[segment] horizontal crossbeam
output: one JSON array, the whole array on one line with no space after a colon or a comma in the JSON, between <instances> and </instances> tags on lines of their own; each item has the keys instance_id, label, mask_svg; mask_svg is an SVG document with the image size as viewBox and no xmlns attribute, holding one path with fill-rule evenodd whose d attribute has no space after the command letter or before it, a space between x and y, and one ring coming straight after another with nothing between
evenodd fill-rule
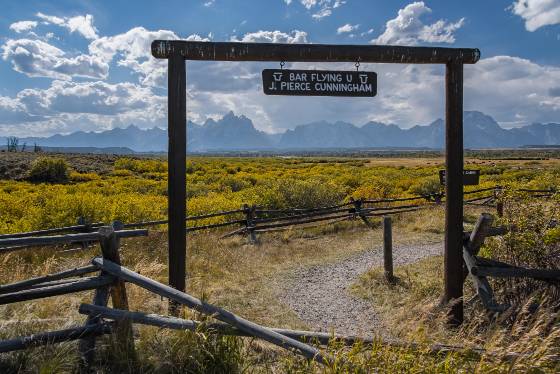
<instances>
[{"instance_id":1,"label":"horizontal crossbeam","mask_svg":"<svg viewBox=\"0 0 560 374\"><path fill-rule=\"evenodd\" d=\"M379 45L343 45L309 44L255 43L227 42L211 42L172 40L155 40L151 46L153 57L164 59L174 56L180 56L187 60L224 61L273 61L296 62L348 62L379 63L428 64L446 64L453 61L464 64L474 64L480 59L480 53L479 49L463 48L422 47Z\"/></svg>"}]
</instances>

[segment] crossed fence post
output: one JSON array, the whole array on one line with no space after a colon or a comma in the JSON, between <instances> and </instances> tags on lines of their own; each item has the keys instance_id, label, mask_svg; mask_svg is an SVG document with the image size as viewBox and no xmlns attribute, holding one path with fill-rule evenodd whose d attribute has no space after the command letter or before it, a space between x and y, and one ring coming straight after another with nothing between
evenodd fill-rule
<instances>
[{"instance_id":1,"label":"crossed fence post","mask_svg":"<svg viewBox=\"0 0 560 374\"><path fill-rule=\"evenodd\" d=\"M82 216L80 216L79 218L78 216L77 224L79 225L83 225L84 227L79 231L86 233L92 232L92 227L91 223L86 217ZM91 243L92 242L85 241L80 243L82 249L86 249Z\"/></svg>"},{"instance_id":2,"label":"crossed fence post","mask_svg":"<svg viewBox=\"0 0 560 374\"><path fill-rule=\"evenodd\" d=\"M258 242L255 231L255 221L254 223L256 206L255 205L249 206L248 204L244 204L242 208L246 217L246 223L245 221L246 228L250 236L250 241L253 245L254 244Z\"/></svg>"},{"instance_id":3,"label":"crossed fence post","mask_svg":"<svg viewBox=\"0 0 560 374\"><path fill-rule=\"evenodd\" d=\"M373 228L373 224L367 218L362 210L364 199L362 198L355 200L354 198L350 198L350 201L353 205L353 209L355 214L360 217L365 224L370 228Z\"/></svg>"},{"instance_id":4,"label":"crossed fence post","mask_svg":"<svg viewBox=\"0 0 560 374\"><path fill-rule=\"evenodd\" d=\"M113 284L97 288L94 293L93 304L100 306L107 306L110 295L113 308L128 311L128 299L124 280L116 278ZM123 223L119 221L114 221L111 226L104 226L99 228L99 232L101 236L100 243L103 258L120 265L121 263L119 252L120 242L114 232L123 229ZM130 321L126 320L121 320L116 323L114 330L115 332L117 345L130 360L135 358L134 342L132 334L132 325ZM83 371L90 369L95 357L95 346L96 336L91 336L81 340L79 346L81 361L81 367ZM100 318L94 315L89 315L86 321L86 326L95 325L100 322ZM105 271L101 271L101 275L109 275Z\"/></svg>"}]
</instances>

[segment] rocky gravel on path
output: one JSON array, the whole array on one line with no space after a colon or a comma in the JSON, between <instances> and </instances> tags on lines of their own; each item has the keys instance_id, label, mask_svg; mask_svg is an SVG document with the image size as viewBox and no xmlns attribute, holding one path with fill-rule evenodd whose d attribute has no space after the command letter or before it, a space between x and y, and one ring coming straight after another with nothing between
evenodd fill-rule
<instances>
[{"instance_id":1,"label":"rocky gravel on path","mask_svg":"<svg viewBox=\"0 0 560 374\"><path fill-rule=\"evenodd\" d=\"M333 329L337 334L348 335L359 335L366 336L375 335L388 336L383 330L380 318L375 312L375 306L351 294L349 288L361 274L373 267L382 266L383 262L383 252L381 247L353 255L335 263L298 268L292 272L288 273L286 278L279 284L279 300L292 308L299 318L315 331L331 332ZM434 244L423 244L403 246L394 246L393 251L394 266L409 264L430 256L443 254L443 242Z\"/></svg>"}]
</instances>

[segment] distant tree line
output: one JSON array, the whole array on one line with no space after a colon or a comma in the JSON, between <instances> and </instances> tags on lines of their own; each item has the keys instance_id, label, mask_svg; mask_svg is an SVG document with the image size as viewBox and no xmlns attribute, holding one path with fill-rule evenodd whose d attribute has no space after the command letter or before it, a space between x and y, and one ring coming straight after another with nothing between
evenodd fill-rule
<instances>
[{"instance_id":1,"label":"distant tree line","mask_svg":"<svg viewBox=\"0 0 560 374\"><path fill-rule=\"evenodd\" d=\"M7 138L7 151L10 152L25 152L27 145L24 141L20 148L19 143L19 138L14 136L11 136ZM40 146L36 143L34 143L33 153L34 152L41 152L42 150Z\"/></svg>"}]
</instances>

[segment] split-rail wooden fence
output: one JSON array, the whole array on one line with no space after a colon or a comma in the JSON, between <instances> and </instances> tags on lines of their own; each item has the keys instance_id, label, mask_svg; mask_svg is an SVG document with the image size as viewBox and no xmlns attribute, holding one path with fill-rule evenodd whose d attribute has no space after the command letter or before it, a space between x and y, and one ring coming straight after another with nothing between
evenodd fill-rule
<instances>
[{"instance_id":1,"label":"split-rail wooden fence","mask_svg":"<svg viewBox=\"0 0 560 374\"><path fill-rule=\"evenodd\" d=\"M220 237L225 238L236 235L248 235L252 243L257 241L256 234L284 230L297 226L307 228L325 224L333 224L339 222L359 219L369 227L372 227L371 217L380 217L412 212L437 206L442 206L445 200L443 192L434 194L381 199L351 199L347 202L331 206L304 208L271 209L254 205L245 204L239 209L207 213L186 218L187 233L237 226L233 231L225 233ZM498 197L505 189L498 186L464 192L464 205L494 207L499 217L503 214L503 202ZM28 232L5 234L0 234L0 240L6 239L74 232L91 232L106 224L99 222L89 223L81 216L76 225ZM167 219L147 221L124 223L122 228L136 228L160 226L168 223ZM531 189L518 189L534 197L549 197L558 192L556 189L543 190ZM216 219L222 222L198 224L193 223L208 221L210 219ZM18 249L16 245L10 248L1 248L0 253ZM86 246L88 242L82 242L81 246ZM469 198L473 195L479 195L473 198Z\"/></svg>"},{"instance_id":2,"label":"split-rail wooden fence","mask_svg":"<svg viewBox=\"0 0 560 374\"><path fill-rule=\"evenodd\" d=\"M135 226L148 226L146 222L126 225L117 221L108 226L97 224L84 224L70 227L0 236L0 252L27 250L32 247L78 243L99 243L102 256L93 258L91 264L0 286L0 305L24 302L89 290L94 290L91 304L81 304L78 311L86 316L83 326L45 332L0 341L0 353L71 340L78 340L82 368L90 368L94 360L96 337L106 334L115 334L115 340L121 351L126 352L129 358L134 359L135 355L133 324L141 324L181 330L203 330L210 333L256 337L323 364L331 364L334 359L309 343L327 344L333 338L350 345L358 341L366 343L380 342L380 338L348 336L338 336L317 332L264 327L195 297L132 271L121 264L119 249L121 239L149 235L146 229L128 229ZM499 305L495 302L490 285L486 277L529 277L545 281L560 281L560 271L553 269L525 269L478 256L478 250L487 236L500 235L516 228L491 227L492 215L482 214L473 231L464 233L464 252L465 276L472 277L483 305L490 311L499 312L506 310L507 305ZM263 232L271 222L284 221L271 216L269 221L259 221L256 213L277 214L292 214L284 217L296 217L299 223L313 219L315 214L322 215L326 209L329 217L341 214L343 218L358 217L368 223L367 218L376 215L385 215L384 224L386 268L390 266L391 274L386 274L392 281L391 226L387 211L394 214L424 207L419 204L379 208L367 208L367 204L394 202L407 202L420 197L383 200L358 200L332 207L301 210L275 210L253 209L245 206L242 212L250 215L243 223L244 229ZM132 283L167 299L171 302L191 308L219 322L201 322L129 310L126 283ZM427 348L429 352L437 353L462 350L462 347L435 345ZM384 339L383 344L410 349L427 349L413 344ZM87 229L94 231L69 234L48 236L44 234ZM489 353L479 348L469 350L477 357ZM468 201L488 203L491 196L484 196ZM426 200L441 201L442 196L422 196ZM532 193L549 195L555 191L545 190ZM217 217L218 212L197 217ZM490 191L495 189L483 189L466 194ZM519 358L518 354L511 354L506 358ZM110 298L112 303L112 308L107 307ZM391 255L391 262L387 262L387 255Z\"/></svg>"},{"instance_id":3,"label":"split-rail wooden fence","mask_svg":"<svg viewBox=\"0 0 560 374\"><path fill-rule=\"evenodd\" d=\"M0 354L33 347L75 340L79 340L80 364L85 371L92 367L95 357L96 338L105 334L113 334L119 350L132 360L136 357L133 324L139 324L179 330L201 331L215 334L256 337L325 365L333 364L334 359L313 345L325 345L334 339L347 345L351 345L360 342L367 344L380 343L394 347L438 354L449 352L465 352L471 357L478 358L483 355L494 355L480 348L469 348L437 344L426 347L417 344L373 337L343 336L319 332L273 328L262 326L224 309L137 273L122 265L119 251L121 239L149 235L146 229L125 230L121 222L115 222L110 226L99 226L95 232L49 236L35 236L0 239L0 249L7 247L28 250L34 246L45 246L88 241L99 243L102 256L92 258L91 264L0 286L0 305L24 302L90 290L94 291L91 303L84 303L79 306L79 312L87 317L82 326L38 333L26 336L0 341ZM129 310L129 306L126 283L131 283L180 305L188 307L218 322L196 321ZM465 242L466 248L472 248L481 243L482 233L493 232L488 226L487 216L483 215L474 231ZM506 355L505 359L518 359L521 355L513 353ZM505 231L499 227L493 231L499 233ZM112 308L107 307L111 298ZM92 276L84 276L93 273L98 273Z\"/></svg>"}]
</instances>

